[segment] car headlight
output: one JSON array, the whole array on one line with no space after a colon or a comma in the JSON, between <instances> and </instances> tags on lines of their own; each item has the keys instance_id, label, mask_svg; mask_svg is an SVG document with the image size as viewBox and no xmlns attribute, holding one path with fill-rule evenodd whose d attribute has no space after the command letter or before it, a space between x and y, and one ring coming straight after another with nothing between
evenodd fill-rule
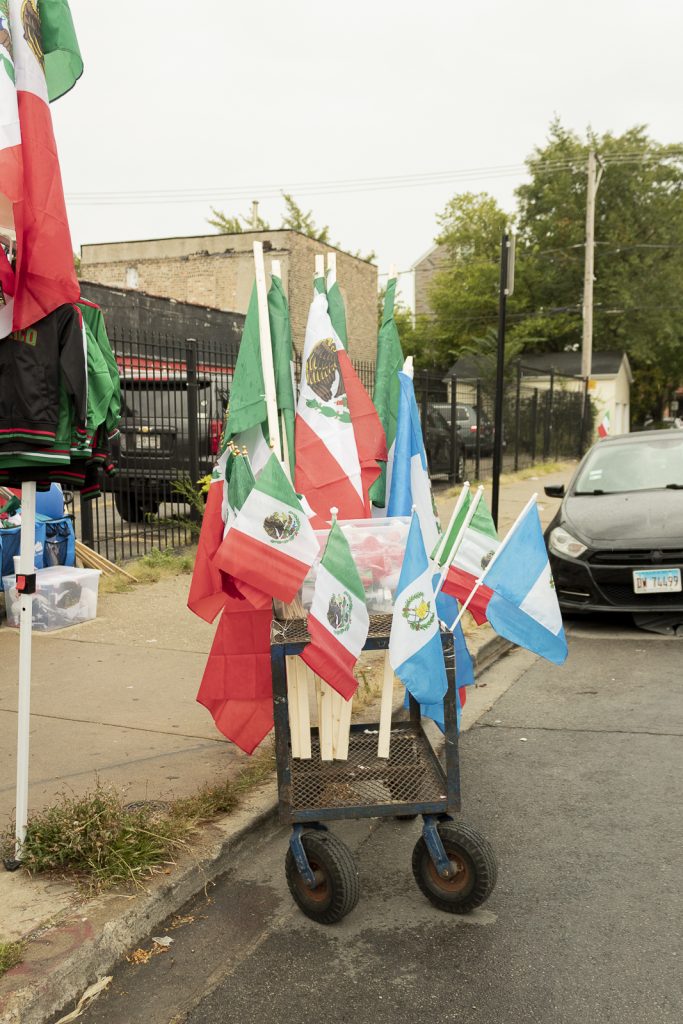
<instances>
[{"instance_id":1,"label":"car headlight","mask_svg":"<svg viewBox=\"0 0 683 1024\"><path fill-rule=\"evenodd\" d=\"M559 527L552 530L549 536L549 548L553 553L574 558L580 557L587 549L586 545L579 541L564 529Z\"/></svg>"}]
</instances>

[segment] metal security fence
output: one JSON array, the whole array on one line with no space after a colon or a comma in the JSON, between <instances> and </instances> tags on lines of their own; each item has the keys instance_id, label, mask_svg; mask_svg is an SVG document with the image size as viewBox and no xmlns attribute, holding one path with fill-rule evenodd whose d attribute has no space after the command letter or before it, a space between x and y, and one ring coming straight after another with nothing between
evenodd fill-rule
<instances>
[{"instance_id":1,"label":"metal security fence","mask_svg":"<svg viewBox=\"0 0 683 1024\"><path fill-rule=\"evenodd\" d=\"M122 390L121 436L112 442L112 457L119 466L115 476L105 478L101 496L89 502L74 496L74 510L79 538L115 562L143 556L153 549L181 548L196 540L201 514L197 504L197 481L211 472L218 448L239 346L211 340L198 341L129 329L109 332L120 371ZM506 383L503 417L504 469L511 472L542 460L578 457L583 451L592 429L584 379L540 374L516 363ZM442 372L416 371L415 389L432 476L436 483L486 478L492 472L493 436L493 380L446 378ZM366 361L353 363L363 384L372 395L375 377L375 364ZM295 357L295 378L300 381L301 358Z\"/></svg>"}]
</instances>

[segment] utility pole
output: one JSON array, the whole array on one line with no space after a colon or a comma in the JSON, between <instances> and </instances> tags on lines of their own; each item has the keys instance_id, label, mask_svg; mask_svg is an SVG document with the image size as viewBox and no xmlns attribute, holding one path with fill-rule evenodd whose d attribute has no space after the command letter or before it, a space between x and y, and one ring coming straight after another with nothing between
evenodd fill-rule
<instances>
[{"instance_id":1,"label":"utility pole","mask_svg":"<svg viewBox=\"0 0 683 1024\"><path fill-rule=\"evenodd\" d=\"M595 238L595 212L597 191L603 172L603 165L599 163L596 153L591 149L588 154L587 173L587 182L584 277L581 375L585 378L590 378L592 370L593 312L594 262Z\"/></svg>"},{"instance_id":2,"label":"utility pole","mask_svg":"<svg viewBox=\"0 0 683 1024\"><path fill-rule=\"evenodd\" d=\"M251 228L254 230L258 230L259 222L259 201L252 201L251 222Z\"/></svg>"},{"instance_id":3,"label":"utility pole","mask_svg":"<svg viewBox=\"0 0 683 1024\"><path fill-rule=\"evenodd\" d=\"M500 477L502 469L503 422L505 348L507 298L514 293L515 240L510 228L506 228L501 240L497 350L497 365L495 399L492 497L491 512L494 523L497 528L500 484ZM477 423L478 429L481 430L481 424Z\"/></svg>"}]
</instances>

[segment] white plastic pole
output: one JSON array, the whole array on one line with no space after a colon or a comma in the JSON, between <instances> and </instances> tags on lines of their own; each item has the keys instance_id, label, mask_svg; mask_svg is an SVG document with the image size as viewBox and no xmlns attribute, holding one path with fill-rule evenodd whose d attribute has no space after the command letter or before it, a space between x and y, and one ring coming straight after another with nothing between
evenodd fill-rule
<instances>
[{"instance_id":1,"label":"white plastic pole","mask_svg":"<svg viewBox=\"0 0 683 1024\"><path fill-rule=\"evenodd\" d=\"M478 589L479 589L498 558L516 531L524 516L537 499L537 493L534 493L522 510L504 539L496 550L493 556L481 576L477 579L473 588L461 608L458 616L451 627L451 632L455 629L472 600Z\"/></svg>"},{"instance_id":2,"label":"white plastic pole","mask_svg":"<svg viewBox=\"0 0 683 1024\"><path fill-rule=\"evenodd\" d=\"M33 594L23 594L21 598L20 619L18 718L16 809L16 859L21 860L21 852L26 836L28 816L29 754L31 680ZM29 576L35 573L34 553L35 549L36 485L34 481L26 481L22 486L19 574Z\"/></svg>"},{"instance_id":3,"label":"white plastic pole","mask_svg":"<svg viewBox=\"0 0 683 1024\"><path fill-rule=\"evenodd\" d=\"M276 276L281 279L281 262L278 260L271 260L271 276Z\"/></svg>"},{"instance_id":4,"label":"white plastic pole","mask_svg":"<svg viewBox=\"0 0 683 1024\"><path fill-rule=\"evenodd\" d=\"M268 429L271 445L282 463L282 454L278 414L268 307L265 268L263 252L263 243L254 241L253 247L259 318L260 350L266 401Z\"/></svg>"},{"instance_id":5,"label":"white plastic pole","mask_svg":"<svg viewBox=\"0 0 683 1024\"><path fill-rule=\"evenodd\" d=\"M462 507L469 491L471 482L467 481L464 483L455 505L446 530L442 533L430 557L432 561L437 562L441 555L456 518Z\"/></svg>"},{"instance_id":6,"label":"white plastic pole","mask_svg":"<svg viewBox=\"0 0 683 1024\"><path fill-rule=\"evenodd\" d=\"M476 512L478 505L482 498L484 489L481 484L477 489L464 521L456 538L447 560L441 570L440 578L435 589L435 598L441 589L453 560L468 528Z\"/></svg>"},{"instance_id":7,"label":"white plastic pole","mask_svg":"<svg viewBox=\"0 0 683 1024\"><path fill-rule=\"evenodd\" d=\"M397 278L397 273L396 264L392 263L389 268L388 280L390 281Z\"/></svg>"},{"instance_id":8,"label":"white plastic pole","mask_svg":"<svg viewBox=\"0 0 683 1024\"><path fill-rule=\"evenodd\" d=\"M337 282L337 274L336 253L327 253L327 286L328 290Z\"/></svg>"},{"instance_id":9,"label":"white plastic pole","mask_svg":"<svg viewBox=\"0 0 683 1024\"><path fill-rule=\"evenodd\" d=\"M403 372L412 379L414 378L414 361L412 356L408 356L404 362L402 373Z\"/></svg>"},{"instance_id":10,"label":"white plastic pole","mask_svg":"<svg viewBox=\"0 0 683 1024\"><path fill-rule=\"evenodd\" d=\"M325 278L325 254L317 254L315 257L315 278Z\"/></svg>"}]
</instances>

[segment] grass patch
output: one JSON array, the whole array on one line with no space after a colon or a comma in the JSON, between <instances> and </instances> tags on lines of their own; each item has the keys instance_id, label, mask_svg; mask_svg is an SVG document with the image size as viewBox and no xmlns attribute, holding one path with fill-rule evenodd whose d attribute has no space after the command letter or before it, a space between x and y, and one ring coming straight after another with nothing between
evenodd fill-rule
<instances>
[{"instance_id":1,"label":"grass patch","mask_svg":"<svg viewBox=\"0 0 683 1024\"><path fill-rule=\"evenodd\" d=\"M21 942L4 942L0 941L0 976L21 962L23 956L24 944Z\"/></svg>"},{"instance_id":2,"label":"grass patch","mask_svg":"<svg viewBox=\"0 0 683 1024\"><path fill-rule=\"evenodd\" d=\"M126 571L135 576L139 583L147 585L158 582L162 579L191 574L194 567L194 556L170 549L161 550L154 548L146 555L135 561L125 565ZM102 576L100 580L100 590L104 593L123 593L131 590L136 586L123 576L113 575L111 576Z\"/></svg>"},{"instance_id":3,"label":"grass patch","mask_svg":"<svg viewBox=\"0 0 683 1024\"><path fill-rule=\"evenodd\" d=\"M276 763L272 749L268 747L252 758L249 764L233 779L206 786L190 797L177 799L165 807L138 805L127 807L121 794L112 788L97 784L93 791L77 798L63 796L60 802L30 818L22 853L22 864L30 874L51 873L77 881L89 892L102 891L114 885L129 884L138 887L155 872L171 864L199 824L235 810L244 795L272 775ZM12 856L14 848L14 824L0 836L0 847L4 856Z\"/></svg>"}]
</instances>

